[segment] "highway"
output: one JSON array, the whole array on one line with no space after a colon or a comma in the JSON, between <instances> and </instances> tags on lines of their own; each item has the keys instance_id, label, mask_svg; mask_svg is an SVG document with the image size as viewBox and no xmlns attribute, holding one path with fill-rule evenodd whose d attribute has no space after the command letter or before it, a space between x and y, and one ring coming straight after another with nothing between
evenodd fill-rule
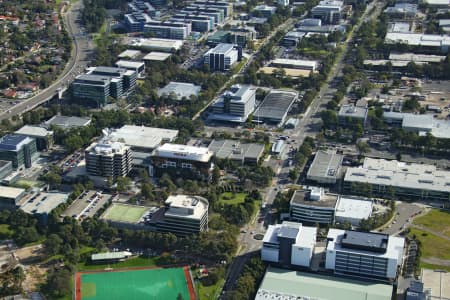
<instances>
[{"instance_id":1,"label":"highway","mask_svg":"<svg viewBox=\"0 0 450 300\"><path fill-rule=\"evenodd\" d=\"M14 116L19 116L26 112L31 110L51 99L54 95L58 93L58 89L66 89L75 76L82 72L87 65L92 55L92 50L94 47L93 42L89 39L87 35L82 34L76 20L82 7L82 1L77 1L71 5L67 11L63 16L65 25L70 37L72 38L73 42L72 52L69 60L67 63L65 68L56 81L52 83L49 87L41 91L36 95L23 101L0 114L0 120L9 119Z\"/></svg>"}]
</instances>

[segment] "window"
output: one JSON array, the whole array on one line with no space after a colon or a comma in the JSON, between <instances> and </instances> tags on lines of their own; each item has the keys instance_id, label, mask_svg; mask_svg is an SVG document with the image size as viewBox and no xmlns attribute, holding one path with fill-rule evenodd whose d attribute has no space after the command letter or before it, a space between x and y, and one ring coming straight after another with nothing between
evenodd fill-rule
<instances>
[{"instance_id":1,"label":"window","mask_svg":"<svg viewBox=\"0 0 450 300\"><path fill-rule=\"evenodd\" d=\"M188 163L182 163L181 167L184 168L192 169L192 164Z\"/></svg>"}]
</instances>

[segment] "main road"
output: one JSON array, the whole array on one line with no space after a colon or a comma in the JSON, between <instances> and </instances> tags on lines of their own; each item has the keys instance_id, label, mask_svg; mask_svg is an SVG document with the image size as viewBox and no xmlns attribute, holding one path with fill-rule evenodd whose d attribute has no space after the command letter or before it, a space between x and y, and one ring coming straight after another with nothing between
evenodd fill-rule
<instances>
[{"instance_id":1,"label":"main road","mask_svg":"<svg viewBox=\"0 0 450 300\"><path fill-rule=\"evenodd\" d=\"M25 112L31 110L47 101L57 94L60 89L65 89L75 77L77 75L84 70L88 63L92 54L93 44L91 40L82 32L77 23L76 20L82 7L82 1L78 1L71 4L68 10L63 16L66 29L73 42L72 53L63 71L59 76L57 80L48 87L29 99L24 100L20 103L8 109L0 114L0 120L8 119L14 116L21 115Z\"/></svg>"}]
</instances>

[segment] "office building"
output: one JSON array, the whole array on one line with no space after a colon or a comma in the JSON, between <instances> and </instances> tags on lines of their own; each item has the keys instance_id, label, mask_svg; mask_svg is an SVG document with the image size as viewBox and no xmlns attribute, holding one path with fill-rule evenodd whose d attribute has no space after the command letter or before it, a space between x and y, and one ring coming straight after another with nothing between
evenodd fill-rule
<instances>
[{"instance_id":1,"label":"office building","mask_svg":"<svg viewBox=\"0 0 450 300\"><path fill-rule=\"evenodd\" d=\"M302 267L309 268L310 266L316 242L317 228L304 226L300 223L288 222L285 221L281 224L273 225L269 225L263 239L263 243L261 251L261 259L266 262L287 267Z\"/></svg>"},{"instance_id":2,"label":"office building","mask_svg":"<svg viewBox=\"0 0 450 300\"><path fill-rule=\"evenodd\" d=\"M225 18L223 10L215 8L203 6L195 5L196 6L191 5L191 6L184 7L183 9L178 12L178 13L191 15L193 14L197 15L201 15L210 17L214 19L214 25L220 25L224 23Z\"/></svg>"},{"instance_id":3,"label":"office building","mask_svg":"<svg viewBox=\"0 0 450 300\"><path fill-rule=\"evenodd\" d=\"M199 7L204 7L217 9L223 11L224 17L226 18L232 16L233 11L233 7L231 3L227 1L215 0L196 0L191 5Z\"/></svg>"},{"instance_id":4,"label":"office building","mask_svg":"<svg viewBox=\"0 0 450 300\"><path fill-rule=\"evenodd\" d=\"M110 95L115 98L119 98L135 88L137 76L137 72L129 69L129 70L121 68L100 66L98 67L94 67L89 69L88 74L111 77Z\"/></svg>"},{"instance_id":5,"label":"office building","mask_svg":"<svg viewBox=\"0 0 450 300\"><path fill-rule=\"evenodd\" d=\"M318 61L304 60L292 59L288 59L278 58L278 59L271 60L270 65L274 67L285 68L299 69L304 70L313 71L313 72L318 70L319 63Z\"/></svg>"},{"instance_id":6,"label":"office building","mask_svg":"<svg viewBox=\"0 0 450 300\"><path fill-rule=\"evenodd\" d=\"M338 113L338 125L343 126L347 126L359 123L360 124L364 126L366 124L368 112L368 108L366 107L356 105L352 104L342 104Z\"/></svg>"},{"instance_id":7,"label":"office building","mask_svg":"<svg viewBox=\"0 0 450 300\"><path fill-rule=\"evenodd\" d=\"M127 49L118 55L119 60L120 59L133 60L137 60L143 55L141 51L137 50L135 50Z\"/></svg>"},{"instance_id":8,"label":"office building","mask_svg":"<svg viewBox=\"0 0 450 300\"><path fill-rule=\"evenodd\" d=\"M291 300L306 299L310 300L314 299L329 300L392 300L393 291L393 285L363 280L351 279L347 277L342 277L332 276L315 273L309 273L275 268L269 266L255 297L255 300Z\"/></svg>"},{"instance_id":9,"label":"office building","mask_svg":"<svg viewBox=\"0 0 450 300\"><path fill-rule=\"evenodd\" d=\"M198 147L167 143L157 147L152 153L151 158L151 164L149 171L150 176L161 177L164 173L183 178L192 178L209 181L211 177L211 173L213 168L212 159L214 153L205 147Z\"/></svg>"},{"instance_id":10,"label":"office building","mask_svg":"<svg viewBox=\"0 0 450 300\"><path fill-rule=\"evenodd\" d=\"M43 127L37 126L26 125L21 128L14 133L17 135L27 136L35 139L36 141L37 150L40 151L49 149L53 144L53 131L48 130Z\"/></svg>"},{"instance_id":11,"label":"office building","mask_svg":"<svg viewBox=\"0 0 450 300\"><path fill-rule=\"evenodd\" d=\"M39 155L37 151L36 140L33 138L26 136L13 134L9 134L0 138L0 160L11 161L14 169L31 168L33 162L37 159Z\"/></svg>"},{"instance_id":12,"label":"office building","mask_svg":"<svg viewBox=\"0 0 450 300\"><path fill-rule=\"evenodd\" d=\"M12 210L16 208L19 204L20 200L26 195L26 193L25 189L12 187L2 186L0 186L0 209L7 209Z\"/></svg>"},{"instance_id":13,"label":"office building","mask_svg":"<svg viewBox=\"0 0 450 300\"><path fill-rule=\"evenodd\" d=\"M291 108L294 103L298 98L298 93L292 91L276 90L272 90L264 99L262 103L258 107L255 111L253 117L253 121L258 123L262 123L273 124L277 126L282 126L284 123Z\"/></svg>"},{"instance_id":14,"label":"office building","mask_svg":"<svg viewBox=\"0 0 450 300\"><path fill-rule=\"evenodd\" d=\"M349 194L371 195L379 197L398 198L410 200L414 199L434 201L444 201L448 202L450 198L450 171L439 170L433 165L401 162L394 160L391 161L382 159L365 158L362 166L358 167L351 167L347 169L344 179L344 191Z\"/></svg>"},{"instance_id":15,"label":"office building","mask_svg":"<svg viewBox=\"0 0 450 300\"><path fill-rule=\"evenodd\" d=\"M387 32L385 39L385 44L404 44L416 48L416 50L426 53L438 53L436 52L448 53L450 45L450 37L445 35L439 35L416 33L405 33Z\"/></svg>"},{"instance_id":16,"label":"office building","mask_svg":"<svg viewBox=\"0 0 450 300\"><path fill-rule=\"evenodd\" d=\"M120 128L116 129L104 129L103 132L106 138L111 141L115 142L119 142L121 141L131 148L133 155L135 151L145 152L150 152L163 143L169 142L173 142L178 135L178 130L165 129L161 128L148 127L144 126L125 125Z\"/></svg>"},{"instance_id":17,"label":"office building","mask_svg":"<svg viewBox=\"0 0 450 300\"><path fill-rule=\"evenodd\" d=\"M143 57L143 61L148 64L150 64L153 62L163 62L167 60L173 54L169 53L154 51L152 51Z\"/></svg>"},{"instance_id":18,"label":"office building","mask_svg":"<svg viewBox=\"0 0 450 300\"><path fill-rule=\"evenodd\" d=\"M335 209L339 197L337 194L325 193L322 187L310 187L307 189L295 191L290 201L290 220L293 221L314 225L318 224L325 225L334 223Z\"/></svg>"},{"instance_id":19,"label":"office building","mask_svg":"<svg viewBox=\"0 0 450 300\"><path fill-rule=\"evenodd\" d=\"M259 6L255 6L253 10L254 14L256 13L258 16L262 16L263 17L268 18L276 13L277 8L275 6L261 5L257 5Z\"/></svg>"},{"instance_id":20,"label":"office building","mask_svg":"<svg viewBox=\"0 0 450 300\"><path fill-rule=\"evenodd\" d=\"M215 24L214 19L214 17L206 15L204 15L200 13L196 14L190 13L178 13L171 17L172 22L173 21L190 23L191 25L191 30L194 32L208 32L214 29Z\"/></svg>"},{"instance_id":21,"label":"office building","mask_svg":"<svg viewBox=\"0 0 450 300\"><path fill-rule=\"evenodd\" d=\"M144 28L145 24L152 21L151 17L145 13L137 12L132 12L134 13L125 14L124 17L124 25L128 32L140 32L144 31Z\"/></svg>"},{"instance_id":22,"label":"office building","mask_svg":"<svg viewBox=\"0 0 450 300\"><path fill-rule=\"evenodd\" d=\"M333 228L329 230L327 237L326 256L325 269L333 270L335 274L349 275L359 277L366 277L371 279L392 280L396 279L398 270L401 266L403 259L403 250L405 242L404 238L396 237L381 233L361 232L336 229Z\"/></svg>"},{"instance_id":23,"label":"office building","mask_svg":"<svg viewBox=\"0 0 450 300\"><path fill-rule=\"evenodd\" d=\"M439 28L443 30L446 34L450 33L450 19L440 19L439 22Z\"/></svg>"},{"instance_id":24,"label":"office building","mask_svg":"<svg viewBox=\"0 0 450 300\"><path fill-rule=\"evenodd\" d=\"M256 92L256 87L249 85L243 85L235 84L217 99L212 104L210 109L211 113L207 117L212 120L232 122L244 123L250 115L254 111L256 104L255 96Z\"/></svg>"},{"instance_id":25,"label":"office building","mask_svg":"<svg viewBox=\"0 0 450 300\"><path fill-rule=\"evenodd\" d=\"M164 87L158 90L157 93L159 97L167 97L172 100L178 100L176 101L186 100L190 100L192 96L198 96L201 90L201 86L198 86L191 83L177 82L171 82Z\"/></svg>"},{"instance_id":26,"label":"office building","mask_svg":"<svg viewBox=\"0 0 450 300\"><path fill-rule=\"evenodd\" d=\"M111 178L114 180L118 177L126 177L131 170L132 162L132 152L129 146L125 145L124 143L111 141L106 138L90 145L85 151L86 170L88 175L96 177Z\"/></svg>"},{"instance_id":27,"label":"office building","mask_svg":"<svg viewBox=\"0 0 450 300\"><path fill-rule=\"evenodd\" d=\"M371 199L359 197L349 196L340 196L336 205L335 214L335 222L341 224L349 222L352 226L357 227L363 219L367 219L371 217L373 208L373 203Z\"/></svg>"},{"instance_id":28,"label":"office building","mask_svg":"<svg viewBox=\"0 0 450 300\"><path fill-rule=\"evenodd\" d=\"M240 59L239 53L234 44L228 44L222 43L211 49L207 51L204 55L204 63L209 67L211 71L226 71L230 70L233 65Z\"/></svg>"},{"instance_id":29,"label":"office building","mask_svg":"<svg viewBox=\"0 0 450 300\"><path fill-rule=\"evenodd\" d=\"M395 5L391 7L387 7L384 11L384 13L389 16L388 17L392 18L403 19L412 19L416 17L418 10L418 6L417 4L405 3L396 3Z\"/></svg>"},{"instance_id":30,"label":"office building","mask_svg":"<svg viewBox=\"0 0 450 300\"><path fill-rule=\"evenodd\" d=\"M111 94L110 88L111 84L111 78L104 76L81 74L83 75L78 75L72 83L72 96L78 100L83 100L84 104L96 107L102 107L108 102L108 98Z\"/></svg>"},{"instance_id":31,"label":"office building","mask_svg":"<svg viewBox=\"0 0 450 300\"><path fill-rule=\"evenodd\" d=\"M208 147L214 154L217 158L222 159L228 159L236 162L242 165L245 164L249 164L256 165L259 161L263 155L265 148L263 144L249 143L242 143L238 141L234 140L213 140Z\"/></svg>"},{"instance_id":32,"label":"office building","mask_svg":"<svg viewBox=\"0 0 450 300\"><path fill-rule=\"evenodd\" d=\"M120 60L115 63L115 64L118 68L130 70L137 72L135 73L141 75L145 72L145 63L141 61L134 61L124 60Z\"/></svg>"},{"instance_id":33,"label":"office building","mask_svg":"<svg viewBox=\"0 0 450 300\"><path fill-rule=\"evenodd\" d=\"M330 24L339 24L344 3L343 1L333 0L324 0L319 2L319 4L311 9L311 17L315 19L321 19L323 23Z\"/></svg>"},{"instance_id":34,"label":"office building","mask_svg":"<svg viewBox=\"0 0 450 300\"><path fill-rule=\"evenodd\" d=\"M325 184L336 184L337 180L341 178L341 173L340 171L343 159L343 155L337 154L335 150L331 150L327 151L320 150L317 151L313 161L307 173L307 179L318 183Z\"/></svg>"},{"instance_id":35,"label":"office building","mask_svg":"<svg viewBox=\"0 0 450 300\"><path fill-rule=\"evenodd\" d=\"M12 161L0 160L0 181L7 177L13 172Z\"/></svg>"},{"instance_id":36,"label":"office building","mask_svg":"<svg viewBox=\"0 0 450 300\"><path fill-rule=\"evenodd\" d=\"M37 217L42 223L46 224L48 220L48 217L52 210L56 208L60 205L67 202L70 194L69 193L51 192L41 192L32 195L30 199L20 205L20 209L25 212L33 215Z\"/></svg>"},{"instance_id":37,"label":"office building","mask_svg":"<svg viewBox=\"0 0 450 300\"><path fill-rule=\"evenodd\" d=\"M157 231L170 232L179 235L195 234L208 230L208 214L209 202L204 198L199 196L179 195L173 195L168 197L165 203L164 215L162 219L156 223Z\"/></svg>"},{"instance_id":38,"label":"office building","mask_svg":"<svg viewBox=\"0 0 450 300\"><path fill-rule=\"evenodd\" d=\"M289 31L291 32L286 33L281 43L282 46L289 47L296 47L306 34L302 32L293 31Z\"/></svg>"},{"instance_id":39,"label":"office building","mask_svg":"<svg viewBox=\"0 0 450 300\"><path fill-rule=\"evenodd\" d=\"M152 21L148 22L144 25L144 32L150 34L154 37L159 38L171 39L180 40L186 40L191 33L191 24L182 22L172 21Z\"/></svg>"},{"instance_id":40,"label":"office building","mask_svg":"<svg viewBox=\"0 0 450 300\"><path fill-rule=\"evenodd\" d=\"M91 119L82 117L68 116L56 115L51 118L43 123L42 126L45 128L49 129L53 126L67 130L73 129L74 128L83 127L87 126L91 124Z\"/></svg>"},{"instance_id":41,"label":"office building","mask_svg":"<svg viewBox=\"0 0 450 300\"><path fill-rule=\"evenodd\" d=\"M283 7L289 6L289 0L277 0L277 4L281 6L285 6Z\"/></svg>"},{"instance_id":42,"label":"office building","mask_svg":"<svg viewBox=\"0 0 450 300\"><path fill-rule=\"evenodd\" d=\"M429 133L435 137L439 139L450 139L450 121L435 118L430 114L417 114L409 113L387 112L383 112L383 118L386 123L394 127L400 127L404 130L408 132L413 132L417 133L421 136L424 136Z\"/></svg>"},{"instance_id":43,"label":"office building","mask_svg":"<svg viewBox=\"0 0 450 300\"><path fill-rule=\"evenodd\" d=\"M128 40L128 46L149 51L159 51L171 53L175 52L181 49L183 42L182 40L163 39L155 38L134 38Z\"/></svg>"}]
</instances>

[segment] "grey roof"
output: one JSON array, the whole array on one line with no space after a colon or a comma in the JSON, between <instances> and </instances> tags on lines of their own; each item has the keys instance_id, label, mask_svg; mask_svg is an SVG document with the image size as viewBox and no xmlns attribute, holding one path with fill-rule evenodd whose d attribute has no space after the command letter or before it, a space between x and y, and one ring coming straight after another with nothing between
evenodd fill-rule
<instances>
[{"instance_id":1,"label":"grey roof","mask_svg":"<svg viewBox=\"0 0 450 300\"><path fill-rule=\"evenodd\" d=\"M234 44L222 43L220 43L214 48L207 52L209 52L217 54L225 54L234 48Z\"/></svg>"},{"instance_id":2,"label":"grey roof","mask_svg":"<svg viewBox=\"0 0 450 300\"><path fill-rule=\"evenodd\" d=\"M354 249L365 250L377 252L386 252L389 235L380 233L363 232L359 232L350 230L347 230L343 236L341 242L342 247Z\"/></svg>"},{"instance_id":3,"label":"grey roof","mask_svg":"<svg viewBox=\"0 0 450 300\"><path fill-rule=\"evenodd\" d=\"M201 89L201 86L198 86L191 83L175 82L171 82L168 84L163 88L159 89L157 93L160 97L163 95L171 95L173 92L176 96L176 100L180 100L184 97L188 99L191 95L195 95L196 96L200 93Z\"/></svg>"},{"instance_id":4,"label":"grey roof","mask_svg":"<svg viewBox=\"0 0 450 300\"><path fill-rule=\"evenodd\" d=\"M52 125L59 127L65 128L69 128L85 126L89 125L91 123L91 119L89 118L78 117L72 116L66 116L56 115L50 119L45 122L43 126L48 127Z\"/></svg>"},{"instance_id":5,"label":"grey roof","mask_svg":"<svg viewBox=\"0 0 450 300\"><path fill-rule=\"evenodd\" d=\"M280 237L294 239L297 237L299 230L299 228L297 228L286 226L282 226L279 231L278 233L278 237Z\"/></svg>"},{"instance_id":6,"label":"grey roof","mask_svg":"<svg viewBox=\"0 0 450 300\"><path fill-rule=\"evenodd\" d=\"M109 83L111 80L111 78L105 75L86 74L77 75L74 82L76 83L86 81L88 81L100 83L104 85Z\"/></svg>"},{"instance_id":7,"label":"grey roof","mask_svg":"<svg viewBox=\"0 0 450 300\"><path fill-rule=\"evenodd\" d=\"M0 150L12 151L16 151L20 149L23 145L30 143L32 139L26 136L14 134L9 134L0 138Z\"/></svg>"},{"instance_id":8,"label":"grey roof","mask_svg":"<svg viewBox=\"0 0 450 300\"><path fill-rule=\"evenodd\" d=\"M338 199L338 195L336 194L324 194L319 200L313 201L315 200L310 200L310 195L311 191L306 189L304 190L296 190L292 196L291 201L290 200L291 205L296 205L316 207L329 208L335 209L336 203Z\"/></svg>"},{"instance_id":9,"label":"grey roof","mask_svg":"<svg viewBox=\"0 0 450 300\"><path fill-rule=\"evenodd\" d=\"M254 143L242 144L238 141L232 140L213 140L208 147L212 151L214 152L216 157L223 159L227 158L232 160L236 160L245 161L246 159L257 160L261 157L264 151L264 145Z\"/></svg>"},{"instance_id":10,"label":"grey roof","mask_svg":"<svg viewBox=\"0 0 450 300\"><path fill-rule=\"evenodd\" d=\"M337 154L336 151L332 151L326 152L327 151L318 150L316 154L314 159L307 173L307 178L318 178L316 177L325 178L337 178L339 174L339 171L343 158L342 154Z\"/></svg>"},{"instance_id":11,"label":"grey roof","mask_svg":"<svg viewBox=\"0 0 450 300\"><path fill-rule=\"evenodd\" d=\"M20 209L27 213L34 214L48 214L54 209L61 204L66 202L69 196L69 193L60 193L51 192L47 193L41 193L35 198L31 201L27 201L21 205Z\"/></svg>"},{"instance_id":12,"label":"grey roof","mask_svg":"<svg viewBox=\"0 0 450 300\"><path fill-rule=\"evenodd\" d=\"M292 105L297 98L298 94L296 92L276 90L273 90L267 95L261 104L254 113L254 119L257 120L260 118L263 119L268 119L279 120L279 122L282 122L286 116Z\"/></svg>"},{"instance_id":13,"label":"grey roof","mask_svg":"<svg viewBox=\"0 0 450 300\"><path fill-rule=\"evenodd\" d=\"M15 132L15 134L32 136L39 137L46 137L50 135L53 135L53 132L48 130L44 128L39 126L34 126L26 125L24 126Z\"/></svg>"},{"instance_id":14,"label":"grey roof","mask_svg":"<svg viewBox=\"0 0 450 300\"><path fill-rule=\"evenodd\" d=\"M346 105L342 105L339 111L338 116L341 117L350 117L354 118L365 119L367 115L368 111L368 109L363 107L352 105L354 104L344 104Z\"/></svg>"}]
</instances>

